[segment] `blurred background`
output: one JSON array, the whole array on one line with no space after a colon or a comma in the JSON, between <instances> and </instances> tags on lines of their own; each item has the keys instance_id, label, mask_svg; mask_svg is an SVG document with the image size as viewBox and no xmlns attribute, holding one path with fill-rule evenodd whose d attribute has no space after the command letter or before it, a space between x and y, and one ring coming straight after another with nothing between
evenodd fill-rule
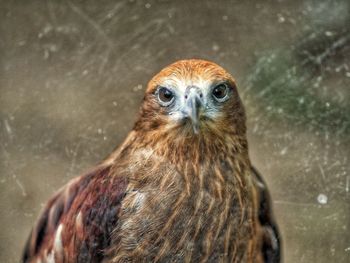
<instances>
[{"instance_id":1,"label":"blurred background","mask_svg":"<svg viewBox=\"0 0 350 263\"><path fill-rule=\"evenodd\" d=\"M0 262L18 262L25 240L42 206L53 193L70 179L78 175L101 160L120 143L133 125L148 80L163 67L179 59L188 58L201 58L211 60L223 66L237 78L239 90L247 111L251 158L270 186L275 213L283 236L285 262L350 262L350 102L350 2L325 0L235 1L172 1L168 0L150 1L125 0L117 1L66 1L44 0L32 1L0 0Z\"/></svg>"}]
</instances>

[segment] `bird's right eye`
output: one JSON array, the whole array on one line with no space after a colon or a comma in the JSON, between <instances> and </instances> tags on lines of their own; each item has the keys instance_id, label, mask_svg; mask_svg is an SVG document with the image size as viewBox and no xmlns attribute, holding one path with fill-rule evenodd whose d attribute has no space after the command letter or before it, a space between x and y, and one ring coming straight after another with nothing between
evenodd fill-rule
<instances>
[{"instance_id":1,"label":"bird's right eye","mask_svg":"<svg viewBox=\"0 0 350 263\"><path fill-rule=\"evenodd\" d=\"M158 90L158 99L161 103L162 105L167 106L173 101L174 97L174 95L172 91L167 88L163 87L160 87Z\"/></svg>"}]
</instances>

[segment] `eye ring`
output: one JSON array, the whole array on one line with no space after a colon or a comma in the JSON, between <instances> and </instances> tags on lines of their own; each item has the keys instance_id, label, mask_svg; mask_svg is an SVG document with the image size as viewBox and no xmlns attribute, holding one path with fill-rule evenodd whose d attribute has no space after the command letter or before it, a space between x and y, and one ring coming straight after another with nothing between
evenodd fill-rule
<instances>
[{"instance_id":1,"label":"eye ring","mask_svg":"<svg viewBox=\"0 0 350 263\"><path fill-rule=\"evenodd\" d=\"M228 97L229 90L227 85L225 83L221 83L214 87L214 89L212 91L212 95L216 101L221 102L225 101Z\"/></svg>"},{"instance_id":2,"label":"eye ring","mask_svg":"<svg viewBox=\"0 0 350 263\"><path fill-rule=\"evenodd\" d=\"M162 106L169 106L173 101L175 96L174 95L173 91L165 87L159 87L157 91L157 96L158 100Z\"/></svg>"}]
</instances>

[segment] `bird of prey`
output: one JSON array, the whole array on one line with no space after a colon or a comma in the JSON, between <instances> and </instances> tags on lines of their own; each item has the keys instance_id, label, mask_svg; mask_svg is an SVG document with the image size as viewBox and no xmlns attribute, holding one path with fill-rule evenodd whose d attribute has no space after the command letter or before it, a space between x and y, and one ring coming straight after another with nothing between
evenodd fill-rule
<instances>
[{"instance_id":1,"label":"bird of prey","mask_svg":"<svg viewBox=\"0 0 350 263\"><path fill-rule=\"evenodd\" d=\"M178 61L166 67L151 79L147 87L137 121L125 140L110 156L88 172L72 180L54 195L47 203L31 233L24 250L22 261L26 263L96 262L280 262L280 236L272 213L269 193L263 180L251 163L248 154L245 112L233 77L221 67L212 62L196 59Z\"/></svg>"}]
</instances>

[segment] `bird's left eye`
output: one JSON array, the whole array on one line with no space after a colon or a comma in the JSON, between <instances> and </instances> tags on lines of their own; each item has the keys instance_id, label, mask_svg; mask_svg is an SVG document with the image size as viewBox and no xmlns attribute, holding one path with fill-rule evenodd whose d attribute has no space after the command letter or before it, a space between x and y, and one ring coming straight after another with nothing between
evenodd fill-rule
<instances>
[{"instance_id":1,"label":"bird's left eye","mask_svg":"<svg viewBox=\"0 0 350 263\"><path fill-rule=\"evenodd\" d=\"M169 105L172 101L173 101L174 95L172 91L164 87L160 87L158 91L158 100L165 106Z\"/></svg>"},{"instance_id":2,"label":"bird's left eye","mask_svg":"<svg viewBox=\"0 0 350 263\"><path fill-rule=\"evenodd\" d=\"M228 88L226 84L221 84L217 85L213 90L212 93L214 98L219 101L222 101L226 99L228 94Z\"/></svg>"}]
</instances>

